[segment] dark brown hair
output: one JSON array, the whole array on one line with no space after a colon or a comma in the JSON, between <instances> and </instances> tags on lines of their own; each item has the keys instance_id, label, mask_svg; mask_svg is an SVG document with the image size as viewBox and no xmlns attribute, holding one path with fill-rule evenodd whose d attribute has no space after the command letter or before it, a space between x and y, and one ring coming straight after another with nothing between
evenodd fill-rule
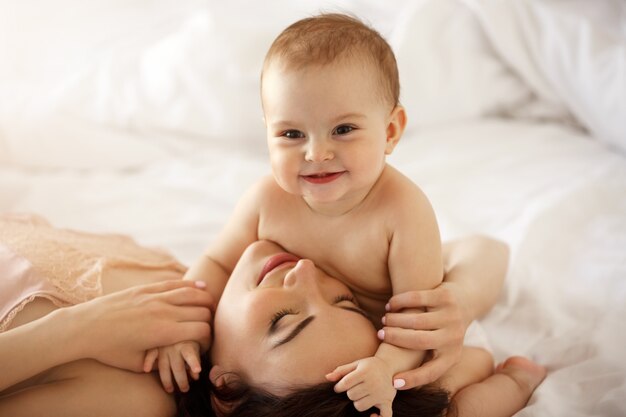
<instances>
[{"instance_id":1,"label":"dark brown hair","mask_svg":"<svg viewBox=\"0 0 626 417\"><path fill-rule=\"evenodd\" d=\"M351 400L344 394L338 394L333 391L333 383L325 383L297 390L285 396L277 396L257 387L252 387L239 378L233 378L237 381L218 386L211 383L208 374L211 366L205 354L203 359L202 370L198 381L191 381L191 390L185 394L177 394L178 413L176 417L206 417L210 416L223 417L337 417L370 416L376 409L360 412L355 409ZM433 417L454 415L447 391L432 384L414 390L398 391L393 403L393 416L404 417Z\"/></svg>"},{"instance_id":2,"label":"dark brown hair","mask_svg":"<svg viewBox=\"0 0 626 417\"><path fill-rule=\"evenodd\" d=\"M277 62L286 67L298 69L312 65L327 65L347 59L356 59L374 69L378 75L381 94L386 101L394 108L399 102L400 86L397 65L395 56L390 46L378 32L365 24L355 17L345 14L329 13L302 19L292 24L279 34L272 44L266 55L263 67L263 72L269 67L270 63Z\"/></svg>"}]
</instances>

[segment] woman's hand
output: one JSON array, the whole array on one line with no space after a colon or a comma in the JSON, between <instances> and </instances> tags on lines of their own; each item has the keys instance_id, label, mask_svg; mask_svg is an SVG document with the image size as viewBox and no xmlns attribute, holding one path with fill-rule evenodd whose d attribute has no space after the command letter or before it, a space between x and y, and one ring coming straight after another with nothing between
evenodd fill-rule
<instances>
[{"instance_id":1,"label":"woman's hand","mask_svg":"<svg viewBox=\"0 0 626 417\"><path fill-rule=\"evenodd\" d=\"M92 358L109 365L138 372L143 370L145 351L156 347L172 345L184 341L198 341L205 351L210 344L210 326L212 299L211 295L202 289L204 284L190 281L176 280L134 287L64 309L67 326L75 326L75 345L78 350L76 356Z\"/></svg>"},{"instance_id":2,"label":"woman's hand","mask_svg":"<svg viewBox=\"0 0 626 417\"><path fill-rule=\"evenodd\" d=\"M440 378L443 374L460 360L465 332L472 318L462 301L466 299L460 286L454 283L444 282L433 290L413 291L396 295L391 298L388 305L388 311L383 318L384 342L408 349L419 350L432 350L432 358L416 369L394 375L393 380L402 379L407 383L400 389L409 389L430 383ZM422 313L403 313L402 310L408 308L422 308L427 310Z\"/></svg>"}]
</instances>

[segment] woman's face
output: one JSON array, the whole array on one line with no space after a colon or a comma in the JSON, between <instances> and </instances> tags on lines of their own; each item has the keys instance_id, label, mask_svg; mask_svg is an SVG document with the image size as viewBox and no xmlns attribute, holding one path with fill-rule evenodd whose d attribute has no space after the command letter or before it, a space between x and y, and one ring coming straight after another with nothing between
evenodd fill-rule
<instances>
[{"instance_id":1,"label":"woman's face","mask_svg":"<svg viewBox=\"0 0 626 417\"><path fill-rule=\"evenodd\" d=\"M281 247L269 241L258 241L247 248L234 270L226 286L216 311L214 323L214 341L211 353L212 362L222 370L236 373L250 383L280 395L299 385L311 385L325 381L324 375L339 366L374 354L379 344L374 325L355 303L351 291L341 282L327 275L310 261L285 253Z\"/></svg>"}]
</instances>

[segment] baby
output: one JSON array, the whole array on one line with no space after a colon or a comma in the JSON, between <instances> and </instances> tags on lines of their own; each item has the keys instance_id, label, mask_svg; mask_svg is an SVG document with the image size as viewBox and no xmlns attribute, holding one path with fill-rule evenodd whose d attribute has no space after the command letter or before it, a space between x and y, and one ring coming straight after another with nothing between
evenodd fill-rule
<instances>
[{"instance_id":1,"label":"baby","mask_svg":"<svg viewBox=\"0 0 626 417\"><path fill-rule=\"evenodd\" d=\"M261 79L261 93L272 174L261 179L244 194L218 238L185 275L185 279L206 281L208 289L217 301L239 257L249 244L261 239L273 241L302 258L314 259L321 268L344 282L354 292L361 307L380 316L384 314L385 304L392 294L434 288L442 282L443 272L440 236L433 209L420 187L384 161L400 140L406 124L406 112L399 102L399 77L394 55L388 44L379 34L356 19L345 15L327 14L298 21L286 29L275 39L266 56ZM360 384L359 409L379 408L381 415L390 415L395 389L402 387L404 381L392 379L396 373L420 366L425 352L408 350L383 342L374 356L327 372L331 380L339 381L337 391L348 391ZM187 386L186 365L195 379L199 372L199 343L187 342L147 353L145 369L150 369L157 358L162 381L167 391L173 391L172 373L181 389Z\"/></svg>"}]
</instances>

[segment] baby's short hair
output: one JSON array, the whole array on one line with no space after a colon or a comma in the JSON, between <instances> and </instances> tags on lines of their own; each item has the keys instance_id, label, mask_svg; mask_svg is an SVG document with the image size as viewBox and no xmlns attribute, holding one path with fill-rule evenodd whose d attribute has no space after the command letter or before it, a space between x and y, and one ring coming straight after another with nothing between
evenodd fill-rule
<instances>
[{"instance_id":1,"label":"baby's short hair","mask_svg":"<svg viewBox=\"0 0 626 417\"><path fill-rule=\"evenodd\" d=\"M272 62L278 61L287 68L299 69L312 65L318 65L322 66L351 59L360 59L364 64L372 66L379 74L381 90L384 99L389 101L394 108L399 102L400 85L397 64L394 54L389 44L378 32L355 17L343 14L330 13L305 18L294 23L281 32L272 44L266 55L263 70L264 72Z\"/></svg>"}]
</instances>

